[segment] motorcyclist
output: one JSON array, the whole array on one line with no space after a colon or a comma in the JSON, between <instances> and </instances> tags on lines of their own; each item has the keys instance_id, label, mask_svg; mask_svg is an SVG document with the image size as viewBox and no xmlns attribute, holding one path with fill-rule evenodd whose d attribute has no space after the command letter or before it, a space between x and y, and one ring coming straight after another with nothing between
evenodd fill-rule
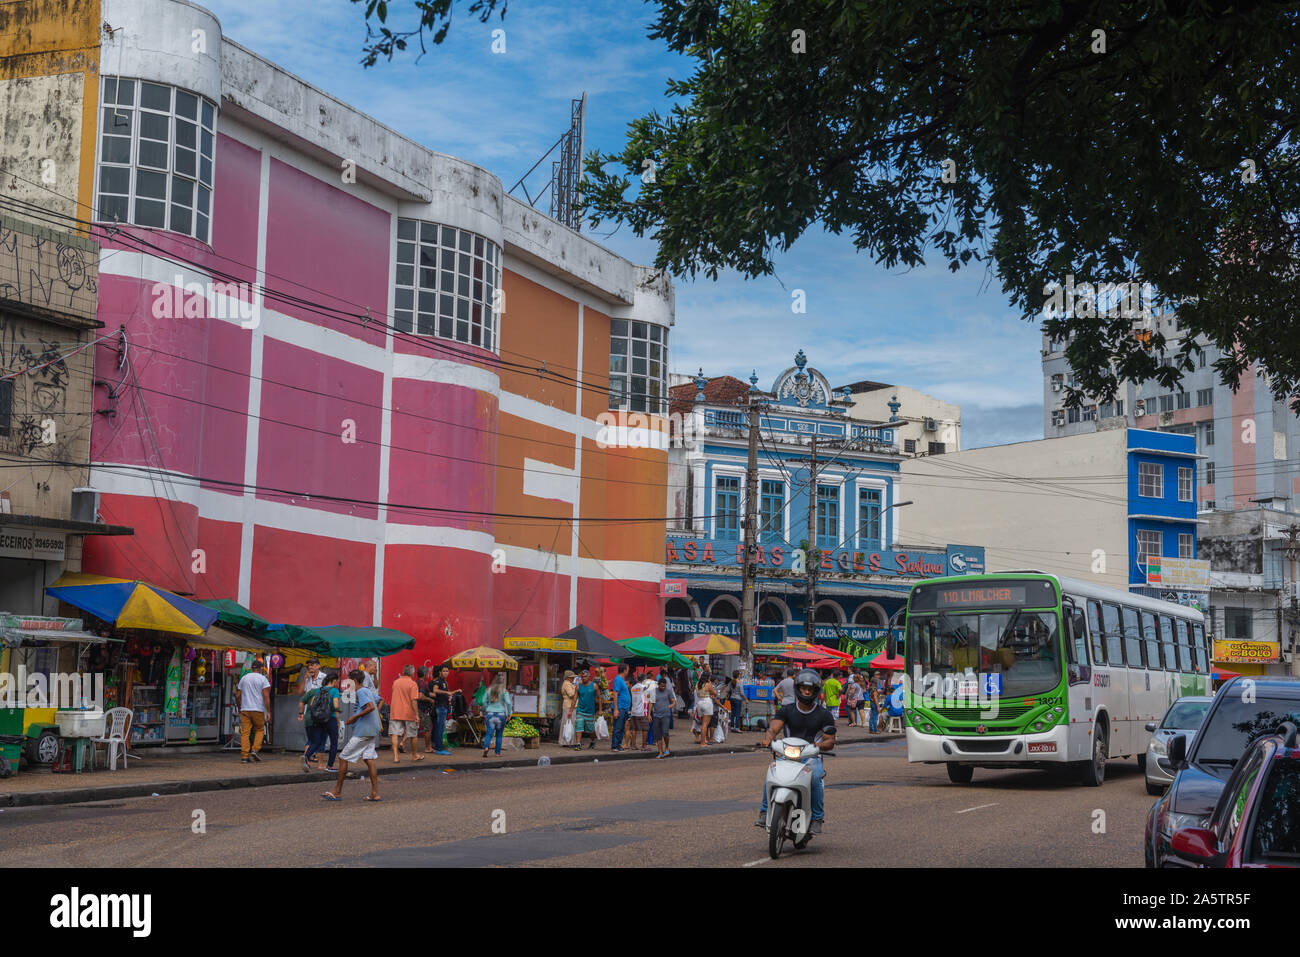
<instances>
[{"instance_id":1,"label":"motorcyclist","mask_svg":"<svg viewBox=\"0 0 1300 957\"><path fill-rule=\"evenodd\" d=\"M834 748L836 731L834 715L818 701L822 683L820 676L812 669L803 669L794 679L795 699L779 708L767 728L760 746L766 749L778 738L787 736L817 743L822 753ZM824 794L823 779L825 775L822 759L819 755L806 761L812 772L810 833L821 834L824 818ZM761 806L755 826L767 828L768 794L764 785Z\"/></svg>"}]
</instances>

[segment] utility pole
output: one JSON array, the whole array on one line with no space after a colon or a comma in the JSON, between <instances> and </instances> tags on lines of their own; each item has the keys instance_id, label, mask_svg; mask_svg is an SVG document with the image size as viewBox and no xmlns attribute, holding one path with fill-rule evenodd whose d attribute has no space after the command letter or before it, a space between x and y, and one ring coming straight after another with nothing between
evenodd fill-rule
<instances>
[{"instance_id":1,"label":"utility pole","mask_svg":"<svg viewBox=\"0 0 1300 957\"><path fill-rule=\"evenodd\" d=\"M756 603L755 590L758 498L758 407L751 390L748 412L748 455L745 486L745 499L743 529L744 535L742 578L741 645L740 649L741 667L747 677L753 675L753 652L755 640Z\"/></svg>"},{"instance_id":2,"label":"utility pole","mask_svg":"<svg viewBox=\"0 0 1300 957\"><path fill-rule=\"evenodd\" d=\"M815 432L811 438L810 455L810 474L808 486L809 501L808 512L808 547L805 561L807 574L805 619L806 641L810 643L815 640L814 627L814 611L817 569L821 563L817 560L816 535L817 472L817 437Z\"/></svg>"}]
</instances>

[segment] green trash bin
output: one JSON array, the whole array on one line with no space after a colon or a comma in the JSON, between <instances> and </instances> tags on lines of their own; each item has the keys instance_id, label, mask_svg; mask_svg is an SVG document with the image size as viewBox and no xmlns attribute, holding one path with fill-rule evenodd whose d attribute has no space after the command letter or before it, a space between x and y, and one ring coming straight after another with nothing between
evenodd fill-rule
<instances>
[{"instance_id":1,"label":"green trash bin","mask_svg":"<svg viewBox=\"0 0 1300 957\"><path fill-rule=\"evenodd\" d=\"M24 709L18 708L0 708L0 778L6 778L19 771L21 753L27 739L23 733Z\"/></svg>"}]
</instances>

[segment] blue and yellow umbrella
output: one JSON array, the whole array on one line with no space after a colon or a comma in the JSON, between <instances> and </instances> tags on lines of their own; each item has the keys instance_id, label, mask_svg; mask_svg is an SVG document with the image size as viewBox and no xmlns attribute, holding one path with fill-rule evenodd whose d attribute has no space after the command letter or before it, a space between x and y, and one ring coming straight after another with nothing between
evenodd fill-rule
<instances>
[{"instance_id":1,"label":"blue and yellow umbrella","mask_svg":"<svg viewBox=\"0 0 1300 957\"><path fill-rule=\"evenodd\" d=\"M202 636L218 615L217 611L148 583L81 573L66 573L45 589L47 593L119 627L160 631Z\"/></svg>"}]
</instances>

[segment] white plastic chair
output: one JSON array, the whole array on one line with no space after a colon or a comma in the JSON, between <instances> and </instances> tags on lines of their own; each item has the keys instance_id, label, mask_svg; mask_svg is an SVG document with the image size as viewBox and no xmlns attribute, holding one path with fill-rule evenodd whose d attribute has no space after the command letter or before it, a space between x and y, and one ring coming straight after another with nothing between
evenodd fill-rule
<instances>
[{"instance_id":1,"label":"white plastic chair","mask_svg":"<svg viewBox=\"0 0 1300 957\"><path fill-rule=\"evenodd\" d=\"M885 733L902 733L903 729L901 717L896 715L889 715L886 724Z\"/></svg>"},{"instance_id":2,"label":"white plastic chair","mask_svg":"<svg viewBox=\"0 0 1300 957\"><path fill-rule=\"evenodd\" d=\"M116 770L117 753L120 747L124 770L127 766L127 750L129 743L130 726L133 719L133 710L125 707L115 707L107 712L107 723L105 736L91 739L94 744L104 743L107 749L106 753L110 770Z\"/></svg>"}]
</instances>

